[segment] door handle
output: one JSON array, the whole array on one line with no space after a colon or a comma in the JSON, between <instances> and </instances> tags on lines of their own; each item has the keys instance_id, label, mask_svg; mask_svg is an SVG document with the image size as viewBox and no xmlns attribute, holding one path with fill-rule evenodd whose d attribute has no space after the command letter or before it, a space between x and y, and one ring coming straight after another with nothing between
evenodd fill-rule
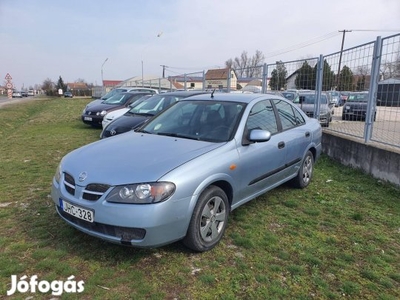
<instances>
[{"instance_id":1,"label":"door handle","mask_svg":"<svg viewBox=\"0 0 400 300\"><path fill-rule=\"evenodd\" d=\"M310 132L306 132L305 135L305 137L308 137L306 138L310 137Z\"/></svg>"},{"instance_id":2,"label":"door handle","mask_svg":"<svg viewBox=\"0 0 400 300\"><path fill-rule=\"evenodd\" d=\"M285 147L285 143L282 141L283 142L279 142L278 145L278 149L283 149Z\"/></svg>"}]
</instances>

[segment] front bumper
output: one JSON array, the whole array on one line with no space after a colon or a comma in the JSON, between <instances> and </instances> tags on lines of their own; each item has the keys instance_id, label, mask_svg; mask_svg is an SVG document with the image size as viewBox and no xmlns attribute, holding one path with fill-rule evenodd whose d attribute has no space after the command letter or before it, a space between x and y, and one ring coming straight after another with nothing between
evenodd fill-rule
<instances>
[{"instance_id":1,"label":"front bumper","mask_svg":"<svg viewBox=\"0 0 400 300\"><path fill-rule=\"evenodd\" d=\"M75 198L65 191L64 187L58 183L53 179L51 195L58 214L68 224L85 233L109 242L119 244L145 248L162 246L173 242L182 239L186 234L190 219L189 206L191 198L176 200L170 199L161 203L155 204L147 204L143 205L110 203L105 200L106 194L96 201L89 201L82 199ZM70 215L63 211L60 205L60 199L80 207L93 211L94 215L94 222L85 221Z\"/></svg>"},{"instance_id":2,"label":"front bumper","mask_svg":"<svg viewBox=\"0 0 400 300\"><path fill-rule=\"evenodd\" d=\"M83 123L90 125L99 127L102 126L103 116L93 115L83 114L81 117Z\"/></svg>"}]
</instances>

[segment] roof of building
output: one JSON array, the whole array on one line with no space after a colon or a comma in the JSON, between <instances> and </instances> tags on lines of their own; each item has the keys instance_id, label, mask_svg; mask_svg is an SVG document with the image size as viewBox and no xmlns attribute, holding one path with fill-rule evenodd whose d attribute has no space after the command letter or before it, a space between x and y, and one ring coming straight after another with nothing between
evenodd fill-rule
<instances>
[{"instance_id":1,"label":"roof of building","mask_svg":"<svg viewBox=\"0 0 400 300\"><path fill-rule=\"evenodd\" d=\"M121 83L123 81L121 80L103 80L103 86L109 87L113 87Z\"/></svg>"},{"instance_id":2,"label":"roof of building","mask_svg":"<svg viewBox=\"0 0 400 300\"><path fill-rule=\"evenodd\" d=\"M206 72L205 77L206 80L225 79L229 78L228 77L229 72L229 68L226 68L222 69L210 69Z\"/></svg>"},{"instance_id":3,"label":"roof of building","mask_svg":"<svg viewBox=\"0 0 400 300\"><path fill-rule=\"evenodd\" d=\"M76 82L74 83L67 83L67 85L69 88L70 89L88 89L88 87L86 83Z\"/></svg>"}]
</instances>

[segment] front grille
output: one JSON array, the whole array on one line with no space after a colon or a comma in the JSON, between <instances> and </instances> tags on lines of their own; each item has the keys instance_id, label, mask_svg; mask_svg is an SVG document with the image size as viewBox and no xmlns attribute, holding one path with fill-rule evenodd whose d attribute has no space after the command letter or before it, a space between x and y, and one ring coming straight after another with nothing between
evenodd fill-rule
<instances>
[{"instance_id":1,"label":"front grille","mask_svg":"<svg viewBox=\"0 0 400 300\"><path fill-rule=\"evenodd\" d=\"M73 177L67 173L64 173L64 186L68 193L72 194L70 195L75 195L75 182Z\"/></svg>"},{"instance_id":2,"label":"front grille","mask_svg":"<svg viewBox=\"0 0 400 300\"><path fill-rule=\"evenodd\" d=\"M130 240L142 240L146 234L146 230L142 228L133 228L117 226L113 226L96 222L91 223L74 217L66 213L57 205L57 210L60 215L65 219L76 225L84 228L91 231L100 233L106 235L116 237L121 239L121 244L130 244Z\"/></svg>"},{"instance_id":3,"label":"front grille","mask_svg":"<svg viewBox=\"0 0 400 300\"><path fill-rule=\"evenodd\" d=\"M83 199L91 201L95 201L99 199L109 188L111 186L104 184L91 184L87 185L83 192Z\"/></svg>"},{"instance_id":4,"label":"front grille","mask_svg":"<svg viewBox=\"0 0 400 300\"><path fill-rule=\"evenodd\" d=\"M110 188L110 185L97 183L93 183L88 185L83 189L82 195L82 199L90 201L96 201L101 198L104 193ZM64 186L67 192L72 195L78 198L79 198L79 195L76 195L76 186L74 178L70 174L66 173L64 173Z\"/></svg>"}]
</instances>

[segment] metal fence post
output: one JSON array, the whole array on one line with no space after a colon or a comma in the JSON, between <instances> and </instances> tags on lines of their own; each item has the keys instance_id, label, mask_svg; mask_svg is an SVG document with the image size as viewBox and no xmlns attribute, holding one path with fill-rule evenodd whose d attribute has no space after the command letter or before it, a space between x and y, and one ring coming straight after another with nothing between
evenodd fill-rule
<instances>
[{"instance_id":1,"label":"metal fence post","mask_svg":"<svg viewBox=\"0 0 400 300\"><path fill-rule=\"evenodd\" d=\"M227 92L229 93L231 90L231 86L230 88L231 82L231 68L228 68L228 72L227 83Z\"/></svg>"},{"instance_id":2,"label":"metal fence post","mask_svg":"<svg viewBox=\"0 0 400 300\"><path fill-rule=\"evenodd\" d=\"M314 109L314 114L315 118L319 120L320 112L321 95L322 89L323 70L324 66L324 58L322 54L321 54L318 60L317 64L316 85L316 101Z\"/></svg>"},{"instance_id":3,"label":"metal fence post","mask_svg":"<svg viewBox=\"0 0 400 300\"><path fill-rule=\"evenodd\" d=\"M380 36L378 36L374 46L372 62L370 83L368 104L365 119L364 136L366 144L371 138L373 126L374 119L376 111L376 102L377 90L379 78L379 73L381 61L382 53L382 40Z\"/></svg>"},{"instance_id":4,"label":"metal fence post","mask_svg":"<svg viewBox=\"0 0 400 300\"><path fill-rule=\"evenodd\" d=\"M262 93L266 93L267 89L267 83L268 71L268 67L266 63L265 62L263 66L262 81Z\"/></svg>"}]
</instances>

